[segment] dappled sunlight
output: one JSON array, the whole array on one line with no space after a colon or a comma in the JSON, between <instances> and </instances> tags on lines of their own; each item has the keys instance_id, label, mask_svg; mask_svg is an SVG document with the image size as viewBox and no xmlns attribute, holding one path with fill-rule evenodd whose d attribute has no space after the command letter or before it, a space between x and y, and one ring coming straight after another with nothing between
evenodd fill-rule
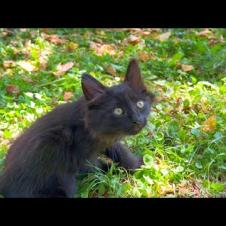
<instances>
[{"instance_id":1,"label":"dappled sunlight","mask_svg":"<svg viewBox=\"0 0 226 226\"><path fill-rule=\"evenodd\" d=\"M75 100L82 94L81 85L81 77L83 73L87 72L107 86L113 86L123 81L129 59L135 56L140 62L140 66L146 86L157 95L147 125L138 135L126 138L123 142L129 146L132 152L144 157L144 166L132 173L127 172L114 163L109 172L105 173L98 171L78 179L80 184L78 197L212 197L225 195L226 175L226 154L225 150L226 136L225 126L226 122L226 29L150 29L129 28L125 29L46 29L0 29L0 167L4 166L5 155L12 141L37 119L60 104Z\"/></svg>"}]
</instances>

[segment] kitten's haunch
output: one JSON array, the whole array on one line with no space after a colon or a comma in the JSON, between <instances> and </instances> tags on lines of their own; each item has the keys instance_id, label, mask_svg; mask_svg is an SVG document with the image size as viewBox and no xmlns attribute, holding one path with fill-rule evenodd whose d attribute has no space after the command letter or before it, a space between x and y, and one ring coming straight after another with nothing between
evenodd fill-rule
<instances>
[{"instance_id":1,"label":"kitten's haunch","mask_svg":"<svg viewBox=\"0 0 226 226\"><path fill-rule=\"evenodd\" d=\"M0 192L5 197L73 197L76 191L76 176L82 172L88 172L92 170L89 166L88 162L101 167L106 170L106 165L97 160L99 155L104 153L114 161L119 163L123 167L129 170L133 170L139 168L143 162L141 157L136 157L125 147L119 142L124 136L136 134L145 126L154 96L146 88L141 77L140 71L136 60L132 59L129 64L125 79L123 83L112 87L106 87L91 76L87 74L82 75L82 89L84 95L75 102L64 104L57 107L52 111L39 119L19 137L15 141L10 148L6 157L6 163L5 168L0 178Z\"/></svg>"}]
</instances>

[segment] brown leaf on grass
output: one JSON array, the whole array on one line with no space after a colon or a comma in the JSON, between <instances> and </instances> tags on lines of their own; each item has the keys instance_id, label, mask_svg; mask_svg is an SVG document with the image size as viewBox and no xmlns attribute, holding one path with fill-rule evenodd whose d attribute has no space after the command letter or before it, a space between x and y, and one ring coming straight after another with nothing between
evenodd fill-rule
<instances>
[{"instance_id":1,"label":"brown leaf on grass","mask_svg":"<svg viewBox=\"0 0 226 226\"><path fill-rule=\"evenodd\" d=\"M159 194L163 196L163 195L170 194L174 194L174 186L169 184L168 185L162 186L161 186L157 189Z\"/></svg>"},{"instance_id":2,"label":"brown leaf on grass","mask_svg":"<svg viewBox=\"0 0 226 226\"><path fill-rule=\"evenodd\" d=\"M157 33L161 31L161 29L157 28L149 28L145 30L152 32L150 33Z\"/></svg>"},{"instance_id":3,"label":"brown leaf on grass","mask_svg":"<svg viewBox=\"0 0 226 226\"><path fill-rule=\"evenodd\" d=\"M43 50L39 53L39 65L40 69L45 70L47 68L48 62L48 57L51 53L51 49L49 48L47 48Z\"/></svg>"},{"instance_id":4,"label":"brown leaf on grass","mask_svg":"<svg viewBox=\"0 0 226 226\"><path fill-rule=\"evenodd\" d=\"M114 46L109 44L102 44L94 42L91 41L90 44L90 48L94 50L95 51L97 55L101 56L105 54L114 55L116 54L116 51Z\"/></svg>"},{"instance_id":5,"label":"brown leaf on grass","mask_svg":"<svg viewBox=\"0 0 226 226\"><path fill-rule=\"evenodd\" d=\"M212 31L211 31L207 28L202 31L197 33L198 36L203 37L207 37L208 38L213 35Z\"/></svg>"},{"instance_id":6,"label":"brown leaf on grass","mask_svg":"<svg viewBox=\"0 0 226 226\"><path fill-rule=\"evenodd\" d=\"M65 92L64 95L64 101L68 101L69 100L73 97L73 93L71 92Z\"/></svg>"},{"instance_id":7,"label":"brown leaf on grass","mask_svg":"<svg viewBox=\"0 0 226 226\"><path fill-rule=\"evenodd\" d=\"M184 181L177 185L177 192L180 198L181 197L186 197L190 196L191 197L195 197L197 198L201 196L201 191L198 181L191 180L193 181Z\"/></svg>"},{"instance_id":8,"label":"brown leaf on grass","mask_svg":"<svg viewBox=\"0 0 226 226\"><path fill-rule=\"evenodd\" d=\"M11 30L13 29L5 29L1 32L0 33L1 38L2 37L9 36L13 35L15 33Z\"/></svg>"},{"instance_id":9,"label":"brown leaf on grass","mask_svg":"<svg viewBox=\"0 0 226 226\"><path fill-rule=\"evenodd\" d=\"M37 70L37 69L31 62L27 61L19 61L17 64L22 68L27 71L30 72Z\"/></svg>"},{"instance_id":10,"label":"brown leaf on grass","mask_svg":"<svg viewBox=\"0 0 226 226\"><path fill-rule=\"evenodd\" d=\"M78 48L78 44L73 42L69 42L67 46L67 48L69 51L74 50L77 48Z\"/></svg>"},{"instance_id":11,"label":"brown leaf on grass","mask_svg":"<svg viewBox=\"0 0 226 226\"><path fill-rule=\"evenodd\" d=\"M105 71L109 74L113 76L117 75L116 74L116 70L115 69L112 65L109 65L105 67Z\"/></svg>"},{"instance_id":12,"label":"brown leaf on grass","mask_svg":"<svg viewBox=\"0 0 226 226\"><path fill-rule=\"evenodd\" d=\"M20 31L23 32L27 32L27 29L25 28L21 28Z\"/></svg>"},{"instance_id":13,"label":"brown leaf on grass","mask_svg":"<svg viewBox=\"0 0 226 226\"><path fill-rule=\"evenodd\" d=\"M122 58L124 56L124 52L122 51L118 51L117 56L118 58Z\"/></svg>"},{"instance_id":14,"label":"brown leaf on grass","mask_svg":"<svg viewBox=\"0 0 226 226\"><path fill-rule=\"evenodd\" d=\"M26 76L21 76L21 79L26 82L31 83L35 82L30 78Z\"/></svg>"},{"instance_id":15,"label":"brown leaf on grass","mask_svg":"<svg viewBox=\"0 0 226 226\"><path fill-rule=\"evenodd\" d=\"M3 62L3 67L6 68L14 67L16 65L14 61L10 60L7 60Z\"/></svg>"},{"instance_id":16,"label":"brown leaf on grass","mask_svg":"<svg viewBox=\"0 0 226 226\"><path fill-rule=\"evenodd\" d=\"M216 126L216 115L213 115L210 117L205 121L204 121L202 129L202 131L207 132L211 132L215 130Z\"/></svg>"},{"instance_id":17,"label":"brown leaf on grass","mask_svg":"<svg viewBox=\"0 0 226 226\"><path fill-rule=\"evenodd\" d=\"M192 185L193 189L194 197L198 197L197 198L201 197L201 193L199 185L196 183L198 182L192 181Z\"/></svg>"},{"instance_id":18,"label":"brown leaf on grass","mask_svg":"<svg viewBox=\"0 0 226 226\"><path fill-rule=\"evenodd\" d=\"M16 40L13 40L9 43L12 44L14 46L16 46L20 43Z\"/></svg>"},{"instance_id":19,"label":"brown leaf on grass","mask_svg":"<svg viewBox=\"0 0 226 226\"><path fill-rule=\"evenodd\" d=\"M54 34L50 35L46 34L44 34L44 38L54 44L59 45L65 43L65 40L64 40L60 38L59 37L58 35Z\"/></svg>"},{"instance_id":20,"label":"brown leaf on grass","mask_svg":"<svg viewBox=\"0 0 226 226\"><path fill-rule=\"evenodd\" d=\"M208 39L208 43L211 47L212 46L219 43L224 43L224 37L221 35L219 38L219 39L213 36L209 38Z\"/></svg>"},{"instance_id":21,"label":"brown leaf on grass","mask_svg":"<svg viewBox=\"0 0 226 226\"><path fill-rule=\"evenodd\" d=\"M105 191L104 196L104 198L109 198L109 194L108 191Z\"/></svg>"},{"instance_id":22,"label":"brown leaf on grass","mask_svg":"<svg viewBox=\"0 0 226 226\"><path fill-rule=\"evenodd\" d=\"M49 28L42 28L41 31L45 33L49 33Z\"/></svg>"},{"instance_id":23,"label":"brown leaf on grass","mask_svg":"<svg viewBox=\"0 0 226 226\"><path fill-rule=\"evenodd\" d=\"M125 29L125 31L129 31L131 34L135 35L148 36L152 34L152 33L156 33L160 31L160 29L153 28L149 28L147 29Z\"/></svg>"},{"instance_id":24,"label":"brown leaf on grass","mask_svg":"<svg viewBox=\"0 0 226 226\"><path fill-rule=\"evenodd\" d=\"M5 85L7 86L5 87L8 94L18 94L20 91L18 87L14 85L10 84L9 85Z\"/></svg>"},{"instance_id":25,"label":"brown leaf on grass","mask_svg":"<svg viewBox=\"0 0 226 226\"><path fill-rule=\"evenodd\" d=\"M143 51L141 52L139 52L138 55L139 60L143 61L144 62L145 62L151 59L154 59L154 55L150 53Z\"/></svg>"},{"instance_id":26,"label":"brown leaf on grass","mask_svg":"<svg viewBox=\"0 0 226 226\"><path fill-rule=\"evenodd\" d=\"M184 100L180 97L176 99L176 105L179 106L183 101Z\"/></svg>"},{"instance_id":27,"label":"brown leaf on grass","mask_svg":"<svg viewBox=\"0 0 226 226\"><path fill-rule=\"evenodd\" d=\"M39 58L40 68L40 69L45 70L47 67L48 62L46 58L47 57L45 57L41 55Z\"/></svg>"},{"instance_id":28,"label":"brown leaf on grass","mask_svg":"<svg viewBox=\"0 0 226 226\"><path fill-rule=\"evenodd\" d=\"M151 32L149 31L142 31L142 33L140 33L144 36L146 36L150 35Z\"/></svg>"},{"instance_id":29,"label":"brown leaf on grass","mask_svg":"<svg viewBox=\"0 0 226 226\"><path fill-rule=\"evenodd\" d=\"M71 69L73 67L74 63L73 62L69 62L65 64L58 64L56 68L56 72L52 73L57 77L60 77L61 76Z\"/></svg>"},{"instance_id":30,"label":"brown leaf on grass","mask_svg":"<svg viewBox=\"0 0 226 226\"><path fill-rule=\"evenodd\" d=\"M158 40L163 41L167 40L171 35L171 34L170 30L169 32L164 32L166 33L160 34L157 38Z\"/></svg>"},{"instance_id":31,"label":"brown leaf on grass","mask_svg":"<svg viewBox=\"0 0 226 226\"><path fill-rule=\"evenodd\" d=\"M181 64L181 69L186 72L192 71L194 68L192 65Z\"/></svg>"},{"instance_id":32,"label":"brown leaf on grass","mask_svg":"<svg viewBox=\"0 0 226 226\"><path fill-rule=\"evenodd\" d=\"M130 35L127 40L127 43L134 45L136 45L140 43L141 42L141 38L137 36L133 35Z\"/></svg>"},{"instance_id":33,"label":"brown leaf on grass","mask_svg":"<svg viewBox=\"0 0 226 226\"><path fill-rule=\"evenodd\" d=\"M190 192L191 194L191 185L186 181L185 181L181 182L181 183L177 185L177 190L179 197L186 197Z\"/></svg>"}]
</instances>

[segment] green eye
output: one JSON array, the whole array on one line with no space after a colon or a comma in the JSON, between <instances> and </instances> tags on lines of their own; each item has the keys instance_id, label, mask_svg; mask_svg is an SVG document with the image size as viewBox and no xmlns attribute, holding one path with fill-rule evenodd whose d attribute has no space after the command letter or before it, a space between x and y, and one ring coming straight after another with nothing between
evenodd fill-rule
<instances>
[{"instance_id":1,"label":"green eye","mask_svg":"<svg viewBox=\"0 0 226 226\"><path fill-rule=\"evenodd\" d=\"M142 101L138 101L136 105L137 105L138 108L143 108L144 106L144 102Z\"/></svg>"},{"instance_id":2,"label":"green eye","mask_svg":"<svg viewBox=\"0 0 226 226\"><path fill-rule=\"evenodd\" d=\"M114 110L114 114L119 116L123 114L123 110L120 108L115 108Z\"/></svg>"}]
</instances>

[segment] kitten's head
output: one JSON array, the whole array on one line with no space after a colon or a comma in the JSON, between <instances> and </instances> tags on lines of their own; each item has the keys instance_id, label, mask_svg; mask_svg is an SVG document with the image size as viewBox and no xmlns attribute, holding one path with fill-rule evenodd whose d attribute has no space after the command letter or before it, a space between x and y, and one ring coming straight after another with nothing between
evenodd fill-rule
<instances>
[{"instance_id":1,"label":"kitten's head","mask_svg":"<svg viewBox=\"0 0 226 226\"><path fill-rule=\"evenodd\" d=\"M111 87L106 87L91 76L85 73L82 78L82 87L85 98L87 102L87 121L88 127L92 129L99 134L114 136L135 135L146 125L148 116L151 109L151 104L154 98L153 94L147 91L142 79L137 61L133 58L129 64L124 82L122 84Z\"/></svg>"}]
</instances>

